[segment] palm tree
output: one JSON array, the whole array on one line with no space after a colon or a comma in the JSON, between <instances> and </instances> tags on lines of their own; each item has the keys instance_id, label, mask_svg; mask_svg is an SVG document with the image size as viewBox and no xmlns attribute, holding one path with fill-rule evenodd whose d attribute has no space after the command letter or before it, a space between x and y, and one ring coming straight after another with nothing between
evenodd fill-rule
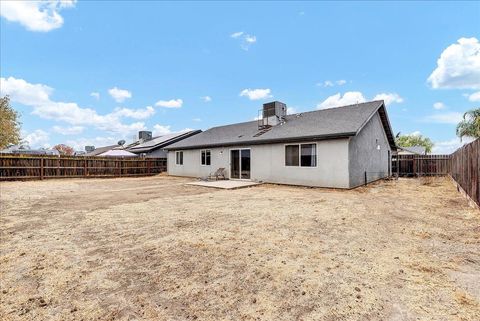
<instances>
[{"instance_id":1,"label":"palm tree","mask_svg":"<svg viewBox=\"0 0 480 321\"><path fill-rule=\"evenodd\" d=\"M466 112L463 117L463 120L457 125L456 132L457 136L461 139L464 137L480 138L480 108L476 108Z\"/></svg>"}]
</instances>

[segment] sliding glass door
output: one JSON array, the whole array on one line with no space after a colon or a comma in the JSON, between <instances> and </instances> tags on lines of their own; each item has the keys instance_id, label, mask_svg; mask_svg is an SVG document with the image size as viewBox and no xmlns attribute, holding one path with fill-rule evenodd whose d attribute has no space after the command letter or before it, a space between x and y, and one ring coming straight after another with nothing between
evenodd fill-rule
<instances>
[{"instance_id":1,"label":"sliding glass door","mask_svg":"<svg viewBox=\"0 0 480 321\"><path fill-rule=\"evenodd\" d=\"M235 149L230 151L230 177L233 179L250 179L250 159L251 154L250 149Z\"/></svg>"}]
</instances>

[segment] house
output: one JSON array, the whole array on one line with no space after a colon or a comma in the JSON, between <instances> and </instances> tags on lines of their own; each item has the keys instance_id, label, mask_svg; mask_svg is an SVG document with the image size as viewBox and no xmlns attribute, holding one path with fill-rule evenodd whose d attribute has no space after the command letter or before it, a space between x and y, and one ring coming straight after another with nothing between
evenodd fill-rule
<instances>
[{"instance_id":1,"label":"house","mask_svg":"<svg viewBox=\"0 0 480 321\"><path fill-rule=\"evenodd\" d=\"M114 145L112 145L95 148L94 146L85 146L85 149L86 153L81 156L84 156L89 157L94 156L98 156L103 153L107 152L114 149L122 149L122 146L118 144Z\"/></svg>"},{"instance_id":2,"label":"house","mask_svg":"<svg viewBox=\"0 0 480 321\"><path fill-rule=\"evenodd\" d=\"M398 148L397 154L400 155L426 155L427 153L425 147L421 146L417 146L405 147L400 146L396 147Z\"/></svg>"},{"instance_id":3,"label":"house","mask_svg":"<svg viewBox=\"0 0 480 321\"><path fill-rule=\"evenodd\" d=\"M51 155L58 156L61 154L55 149L46 149L42 148L38 149L31 149L30 146L26 145L11 145L6 148L7 149L0 150L0 154L13 154L20 155L18 154L29 155Z\"/></svg>"},{"instance_id":4,"label":"house","mask_svg":"<svg viewBox=\"0 0 480 321\"><path fill-rule=\"evenodd\" d=\"M122 149L112 149L98 155L100 157L137 157L140 155L138 155Z\"/></svg>"},{"instance_id":5,"label":"house","mask_svg":"<svg viewBox=\"0 0 480 321\"><path fill-rule=\"evenodd\" d=\"M263 105L262 116L260 120L215 127L166 147L168 151L168 173L172 175L194 177L205 177L221 168L225 168L227 178L260 181L274 183L337 188L353 188L362 184L386 177L391 174L391 153L396 148L384 101L374 101L347 106L288 115L286 104L276 101Z\"/></svg>"},{"instance_id":6,"label":"house","mask_svg":"<svg viewBox=\"0 0 480 321\"><path fill-rule=\"evenodd\" d=\"M164 148L174 143L197 134L201 132L201 130L186 130L180 132L167 134L159 136L152 137L152 131L139 131L138 136L138 140L130 144L126 145L124 140L120 140L116 145L112 145L96 148L93 146L85 146L86 153L81 156L106 156L129 157L136 156L156 158L167 158L167 154Z\"/></svg>"},{"instance_id":7,"label":"house","mask_svg":"<svg viewBox=\"0 0 480 321\"><path fill-rule=\"evenodd\" d=\"M164 148L172 144L197 134L201 132L201 130L187 130L176 133L172 133L163 135L162 136L152 137L151 132L143 131L139 132L139 140L136 142L125 147L129 152L133 153L147 157L162 158L167 158L167 153Z\"/></svg>"}]
</instances>

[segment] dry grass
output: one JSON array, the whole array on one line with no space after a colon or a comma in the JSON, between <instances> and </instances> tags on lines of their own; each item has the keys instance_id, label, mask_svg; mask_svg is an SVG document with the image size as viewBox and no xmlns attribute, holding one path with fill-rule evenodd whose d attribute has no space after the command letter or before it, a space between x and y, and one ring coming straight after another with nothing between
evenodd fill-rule
<instances>
[{"instance_id":1,"label":"dry grass","mask_svg":"<svg viewBox=\"0 0 480 321\"><path fill-rule=\"evenodd\" d=\"M96 180L57 180L37 182L13 182L1 184L0 320L344 320L477 320L480 313L480 213L470 208L448 180L436 179L427 184L415 179L383 182L349 191L266 185L251 188L227 191L185 185L186 179L167 177Z\"/></svg>"}]
</instances>

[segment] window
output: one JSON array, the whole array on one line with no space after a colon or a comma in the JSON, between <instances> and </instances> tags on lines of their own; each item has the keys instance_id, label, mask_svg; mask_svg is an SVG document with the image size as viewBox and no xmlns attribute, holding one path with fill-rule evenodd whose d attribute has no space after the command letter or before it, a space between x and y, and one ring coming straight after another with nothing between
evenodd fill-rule
<instances>
[{"instance_id":1,"label":"window","mask_svg":"<svg viewBox=\"0 0 480 321\"><path fill-rule=\"evenodd\" d=\"M204 165L211 165L211 151L209 150L202 150L201 153L201 164Z\"/></svg>"},{"instance_id":2,"label":"window","mask_svg":"<svg viewBox=\"0 0 480 321\"><path fill-rule=\"evenodd\" d=\"M301 166L306 167L316 167L316 144L301 144Z\"/></svg>"},{"instance_id":3,"label":"window","mask_svg":"<svg viewBox=\"0 0 480 321\"><path fill-rule=\"evenodd\" d=\"M176 154L176 164L179 165L183 165L183 151L177 151Z\"/></svg>"},{"instance_id":4,"label":"window","mask_svg":"<svg viewBox=\"0 0 480 321\"><path fill-rule=\"evenodd\" d=\"M288 166L299 166L299 145L286 145L285 148L285 165Z\"/></svg>"},{"instance_id":5,"label":"window","mask_svg":"<svg viewBox=\"0 0 480 321\"><path fill-rule=\"evenodd\" d=\"M298 144L294 145L285 145L285 166L291 166L312 167L317 167L316 152L316 144Z\"/></svg>"}]
</instances>

